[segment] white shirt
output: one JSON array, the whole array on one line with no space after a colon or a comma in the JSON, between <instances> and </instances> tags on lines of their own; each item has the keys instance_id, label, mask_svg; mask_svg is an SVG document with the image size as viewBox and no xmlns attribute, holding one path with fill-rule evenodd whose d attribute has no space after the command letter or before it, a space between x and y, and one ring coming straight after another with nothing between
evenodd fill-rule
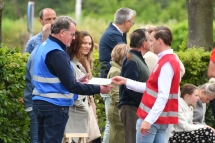
<instances>
[{"instance_id":1,"label":"white shirt","mask_svg":"<svg viewBox=\"0 0 215 143\"><path fill-rule=\"evenodd\" d=\"M174 76L174 72L172 67L170 63L168 62L166 62L161 68L160 75L159 73L158 80L158 91L157 98L152 108L144 120L149 123L152 124L156 121L164 109L168 99L173 76ZM143 93L145 91L146 87L146 83L139 82L128 79L126 83L126 87L131 90L135 90L134 91ZM158 54L158 60L160 60L164 55L173 53L173 50L171 49L167 50L166 50Z\"/></svg>"},{"instance_id":2,"label":"white shirt","mask_svg":"<svg viewBox=\"0 0 215 143\"><path fill-rule=\"evenodd\" d=\"M116 24L112 23L113 26L117 28L119 32L123 35L123 32L118 28Z\"/></svg>"},{"instance_id":3,"label":"white shirt","mask_svg":"<svg viewBox=\"0 0 215 143\"><path fill-rule=\"evenodd\" d=\"M173 125L173 131L178 132L183 132L183 131L187 132L195 130L202 128L204 128L204 125L198 124L193 124L193 108L192 106L188 106L188 104L181 98L179 98L179 107L178 120L178 124Z\"/></svg>"}]
</instances>

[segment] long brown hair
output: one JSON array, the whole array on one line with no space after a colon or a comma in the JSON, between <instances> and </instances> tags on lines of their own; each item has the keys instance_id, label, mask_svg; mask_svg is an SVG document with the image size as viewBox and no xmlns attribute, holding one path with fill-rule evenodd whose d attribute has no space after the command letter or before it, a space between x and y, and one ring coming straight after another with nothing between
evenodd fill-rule
<instances>
[{"instance_id":1,"label":"long brown hair","mask_svg":"<svg viewBox=\"0 0 215 143\"><path fill-rule=\"evenodd\" d=\"M92 37L88 32L84 31L76 31L75 36L75 40L73 40L71 44L67 49L67 53L69 54L70 58L71 61L75 56L77 59L81 58L80 51L80 49L83 43L83 40L85 36L89 36L90 37L92 42L92 46L88 54L86 55L84 55L89 61L92 60L93 56L94 43Z\"/></svg>"}]
</instances>

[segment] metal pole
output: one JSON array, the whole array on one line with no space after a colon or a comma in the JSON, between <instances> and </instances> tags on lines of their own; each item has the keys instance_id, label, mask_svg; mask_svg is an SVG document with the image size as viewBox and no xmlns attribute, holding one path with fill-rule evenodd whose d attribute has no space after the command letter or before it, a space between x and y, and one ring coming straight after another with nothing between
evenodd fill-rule
<instances>
[{"instance_id":1,"label":"metal pole","mask_svg":"<svg viewBox=\"0 0 215 143\"><path fill-rule=\"evenodd\" d=\"M27 19L28 23L28 30L30 34L30 39L33 35L33 31L34 21L34 2L29 1L28 4L27 18L28 20Z\"/></svg>"},{"instance_id":2,"label":"metal pole","mask_svg":"<svg viewBox=\"0 0 215 143\"><path fill-rule=\"evenodd\" d=\"M81 13L81 6L82 8L81 4L81 0L76 0L75 10L76 20L78 23L80 21Z\"/></svg>"}]
</instances>

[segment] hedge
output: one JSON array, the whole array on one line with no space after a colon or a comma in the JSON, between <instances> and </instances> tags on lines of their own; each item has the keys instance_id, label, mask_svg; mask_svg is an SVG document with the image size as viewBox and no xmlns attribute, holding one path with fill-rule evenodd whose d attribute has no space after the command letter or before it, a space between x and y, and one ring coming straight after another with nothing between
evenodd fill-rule
<instances>
[{"instance_id":1,"label":"hedge","mask_svg":"<svg viewBox=\"0 0 215 143\"><path fill-rule=\"evenodd\" d=\"M0 142L8 143L17 142L21 143L25 143L29 142L29 119L24 109L24 106L22 102L23 93L25 86L24 77L25 73L26 63L27 60L29 55L27 54L21 54L18 49L14 50L12 50L3 45L3 48L0 48L0 103Z\"/></svg>"},{"instance_id":2,"label":"hedge","mask_svg":"<svg viewBox=\"0 0 215 143\"><path fill-rule=\"evenodd\" d=\"M23 97L23 93L25 86L24 80L26 64L29 54L24 53L20 53L19 50L12 50L4 45L0 49L0 97L0 142L9 143L15 142L24 143L28 143L30 138L29 131L29 118L24 109L24 105L20 101ZM194 48L183 51L175 52L179 57L184 65L186 70L185 74L182 79L181 84L182 85L185 83L192 83L196 85L200 85L208 81L207 76L207 68L209 60L210 53L205 51L201 48ZM97 113L99 120L99 125L102 132L105 124L105 110L103 101L100 95L95 95L95 101L97 105ZM94 64L93 75L97 77L99 76L100 63L98 59L98 51L95 51L94 58ZM207 106L206 118L206 123L213 127L215 127L213 116L212 117L210 106Z\"/></svg>"}]
</instances>

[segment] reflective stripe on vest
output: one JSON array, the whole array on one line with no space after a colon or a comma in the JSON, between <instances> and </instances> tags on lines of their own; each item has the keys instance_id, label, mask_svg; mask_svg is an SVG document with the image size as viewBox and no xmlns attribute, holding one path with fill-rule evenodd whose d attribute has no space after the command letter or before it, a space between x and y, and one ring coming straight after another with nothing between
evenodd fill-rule
<instances>
[{"instance_id":1,"label":"reflective stripe on vest","mask_svg":"<svg viewBox=\"0 0 215 143\"><path fill-rule=\"evenodd\" d=\"M157 92L154 91L146 87L146 92L150 95L156 98L157 98ZM178 99L178 94L169 94L169 98L167 99Z\"/></svg>"},{"instance_id":2,"label":"reflective stripe on vest","mask_svg":"<svg viewBox=\"0 0 215 143\"><path fill-rule=\"evenodd\" d=\"M35 95L46 97L51 98L69 98L67 99L72 98L73 98L74 94L70 93L71 94L67 94L53 93L43 93L45 94L40 93L35 90L34 89L32 94Z\"/></svg>"},{"instance_id":3,"label":"reflective stripe on vest","mask_svg":"<svg viewBox=\"0 0 215 143\"><path fill-rule=\"evenodd\" d=\"M167 117L171 116L174 117L178 117L178 112L174 112L171 111L167 112L162 112L160 115L160 117ZM139 108L140 108L144 111L148 113L149 113L151 109L146 106L141 102L140 103Z\"/></svg>"},{"instance_id":4,"label":"reflective stripe on vest","mask_svg":"<svg viewBox=\"0 0 215 143\"><path fill-rule=\"evenodd\" d=\"M47 78L34 75L33 77L33 81L34 80L38 82L47 83L60 83L60 82L59 78Z\"/></svg>"}]
</instances>

